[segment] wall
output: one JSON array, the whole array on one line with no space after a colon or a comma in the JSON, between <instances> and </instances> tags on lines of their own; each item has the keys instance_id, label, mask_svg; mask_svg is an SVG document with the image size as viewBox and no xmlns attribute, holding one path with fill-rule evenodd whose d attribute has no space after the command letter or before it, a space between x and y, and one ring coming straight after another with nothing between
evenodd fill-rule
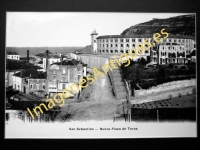
<instances>
[{"instance_id":1,"label":"wall","mask_svg":"<svg viewBox=\"0 0 200 150\"><path fill-rule=\"evenodd\" d=\"M83 63L87 64L88 65L87 67L91 68L95 67L99 69L104 65L104 64L109 62L109 57L103 56L102 57L100 56L88 54L89 55L84 54L86 55L78 55L71 53L71 58L78 60L80 60L81 59Z\"/></svg>"},{"instance_id":2,"label":"wall","mask_svg":"<svg viewBox=\"0 0 200 150\"><path fill-rule=\"evenodd\" d=\"M174 89L179 88L185 87L192 86L196 85L196 79L190 79L192 80L187 80L175 81L162 84L159 85L155 87L151 87L150 89L144 90L146 89L142 90L135 90L135 97L143 96L144 95L156 93L160 92Z\"/></svg>"}]
</instances>

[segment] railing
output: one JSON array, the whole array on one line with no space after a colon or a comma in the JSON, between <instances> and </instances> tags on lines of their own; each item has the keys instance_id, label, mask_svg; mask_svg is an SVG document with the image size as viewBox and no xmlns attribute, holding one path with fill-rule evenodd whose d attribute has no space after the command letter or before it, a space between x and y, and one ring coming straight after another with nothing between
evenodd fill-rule
<instances>
[{"instance_id":1,"label":"railing","mask_svg":"<svg viewBox=\"0 0 200 150\"><path fill-rule=\"evenodd\" d=\"M114 95L117 99L116 90L115 89L113 77L111 72L109 70L108 75L108 76L110 80L111 85L113 92Z\"/></svg>"},{"instance_id":2,"label":"railing","mask_svg":"<svg viewBox=\"0 0 200 150\"><path fill-rule=\"evenodd\" d=\"M127 81L124 79L124 76L120 67L119 66L120 73L122 76L122 77L125 87L127 95L129 95L130 92Z\"/></svg>"}]
</instances>

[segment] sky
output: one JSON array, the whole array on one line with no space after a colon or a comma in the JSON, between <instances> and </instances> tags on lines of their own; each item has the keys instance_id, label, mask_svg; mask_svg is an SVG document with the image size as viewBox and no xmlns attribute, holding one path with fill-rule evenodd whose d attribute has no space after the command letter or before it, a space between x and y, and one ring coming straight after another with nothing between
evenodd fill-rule
<instances>
[{"instance_id":1,"label":"sky","mask_svg":"<svg viewBox=\"0 0 200 150\"><path fill-rule=\"evenodd\" d=\"M74 46L76 47L90 45L91 43L91 34L93 30L97 30L98 36L107 35L118 35L122 33L126 29L134 25L148 21L152 20L154 18L167 18L187 14L181 13L118 13L80 12L7 12L6 17L6 47L57 47Z\"/></svg>"}]
</instances>

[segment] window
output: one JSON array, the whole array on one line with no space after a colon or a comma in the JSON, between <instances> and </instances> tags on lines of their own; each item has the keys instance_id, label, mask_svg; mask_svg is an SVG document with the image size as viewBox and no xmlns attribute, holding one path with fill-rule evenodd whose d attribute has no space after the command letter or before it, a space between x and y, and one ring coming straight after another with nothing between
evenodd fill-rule
<instances>
[{"instance_id":1,"label":"window","mask_svg":"<svg viewBox=\"0 0 200 150\"><path fill-rule=\"evenodd\" d=\"M178 42L180 43L181 41L179 38Z\"/></svg>"},{"instance_id":2,"label":"window","mask_svg":"<svg viewBox=\"0 0 200 150\"><path fill-rule=\"evenodd\" d=\"M62 84L62 89L65 89L65 84Z\"/></svg>"},{"instance_id":3,"label":"window","mask_svg":"<svg viewBox=\"0 0 200 150\"><path fill-rule=\"evenodd\" d=\"M35 85L37 86L37 90L39 90L39 84Z\"/></svg>"},{"instance_id":4,"label":"window","mask_svg":"<svg viewBox=\"0 0 200 150\"><path fill-rule=\"evenodd\" d=\"M103 41L104 43L104 40Z\"/></svg>"},{"instance_id":5,"label":"window","mask_svg":"<svg viewBox=\"0 0 200 150\"><path fill-rule=\"evenodd\" d=\"M33 87L32 83L30 86L30 89L34 88Z\"/></svg>"},{"instance_id":6,"label":"window","mask_svg":"<svg viewBox=\"0 0 200 150\"><path fill-rule=\"evenodd\" d=\"M94 43L96 43L96 40L94 40Z\"/></svg>"},{"instance_id":7,"label":"window","mask_svg":"<svg viewBox=\"0 0 200 150\"><path fill-rule=\"evenodd\" d=\"M121 47L123 47L123 44L121 44Z\"/></svg>"},{"instance_id":8,"label":"window","mask_svg":"<svg viewBox=\"0 0 200 150\"><path fill-rule=\"evenodd\" d=\"M135 39L132 39L132 42L135 42Z\"/></svg>"},{"instance_id":9,"label":"window","mask_svg":"<svg viewBox=\"0 0 200 150\"><path fill-rule=\"evenodd\" d=\"M106 50L107 53L110 51Z\"/></svg>"},{"instance_id":10,"label":"window","mask_svg":"<svg viewBox=\"0 0 200 150\"><path fill-rule=\"evenodd\" d=\"M108 48L108 43L107 46Z\"/></svg>"},{"instance_id":11,"label":"window","mask_svg":"<svg viewBox=\"0 0 200 150\"><path fill-rule=\"evenodd\" d=\"M118 39L115 39L115 42L118 42Z\"/></svg>"},{"instance_id":12,"label":"window","mask_svg":"<svg viewBox=\"0 0 200 150\"><path fill-rule=\"evenodd\" d=\"M103 46L104 48L104 43Z\"/></svg>"},{"instance_id":13,"label":"window","mask_svg":"<svg viewBox=\"0 0 200 150\"><path fill-rule=\"evenodd\" d=\"M169 42L171 42L171 39L169 39Z\"/></svg>"},{"instance_id":14,"label":"window","mask_svg":"<svg viewBox=\"0 0 200 150\"><path fill-rule=\"evenodd\" d=\"M115 46L118 47L117 43Z\"/></svg>"},{"instance_id":15,"label":"window","mask_svg":"<svg viewBox=\"0 0 200 150\"><path fill-rule=\"evenodd\" d=\"M142 39L138 39L138 42L142 42Z\"/></svg>"},{"instance_id":16,"label":"window","mask_svg":"<svg viewBox=\"0 0 200 150\"><path fill-rule=\"evenodd\" d=\"M64 68L62 71L62 74L66 74L66 70Z\"/></svg>"},{"instance_id":17,"label":"window","mask_svg":"<svg viewBox=\"0 0 200 150\"><path fill-rule=\"evenodd\" d=\"M56 81L56 76L53 76L53 81Z\"/></svg>"},{"instance_id":18,"label":"window","mask_svg":"<svg viewBox=\"0 0 200 150\"><path fill-rule=\"evenodd\" d=\"M43 89L45 89L45 85L43 85Z\"/></svg>"},{"instance_id":19,"label":"window","mask_svg":"<svg viewBox=\"0 0 200 150\"><path fill-rule=\"evenodd\" d=\"M18 84L18 90L20 90L20 86Z\"/></svg>"},{"instance_id":20,"label":"window","mask_svg":"<svg viewBox=\"0 0 200 150\"><path fill-rule=\"evenodd\" d=\"M129 39L126 39L126 42L129 42Z\"/></svg>"},{"instance_id":21,"label":"window","mask_svg":"<svg viewBox=\"0 0 200 150\"><path fill-rule=\"evenodd\" d=\"M113 39L109 40L112 42L113 42Z\"/></svg>"},{"instance_id":22,"label":"window","mask_svg":"<svg viewBox=\"0 0 200 150\"><path fill-rule=\"evenodd\" d=\"M173 41L176 42L176 40Z\"/></svg>"},{"instance_id":23,"label":"window","mask_svg":"<svg viewBox=\"0 0 200 150\"><path fill-rule=\"evenodd\" d=\"M113 46L111 43L111 48Z\"/></svg>"},{"instance_id":24,"label":"window","mask_svg":"<svg viewBox=\"0 0 200 150\"><path fill-rule=\"evenodd\" d=\"M111 53L113 53L113 50L111 50Z\"/></svg>"},{"instance_id":25,"label":"window","mask_svg":"<svg viewBox=\"0 0 200 150\"><path fill-rule=\"evenodd\" d=\"M129 44L126 44L126 47L129 47Z\"/></svg>"},{"instance_id":26,"label":"window","mask_svg":"<svg viewBox=\"0 0 200 150\"><path fill-rule=\"evenodd\" d=\"M135 44L132 44L133 47L135 47Z\"/></svg>"},{"instance_id":27,"label":"window","mask_svg":"<svg viewBox=\"0 0 200 150\"><path fill-rule=\"evenodd\" d=\"M106 42L108 42L108 39L106 39Z\"/></svg>"},{"instance_id":28,"label":"window","mask_svg":"<svg viewBox=\"0 0 200 150\"><path fill-rule=\"evenodd\" d=\"M123 42L123 39L119 40L122 42Z\"/></svg>"},{"instance_id":29,"label":"window","mask_svg":"<svg viewBox=\"0 0 200 150\"><path fill-rule=\"evenodd\" d=\"M56 70L53 70L53 74L56 74Z\"/></svg>"},{"instance_id":30,"label":"window","mask_svg":"<svg viewBox=\"0 0 200 150\"><path fill-rule=\"evenodd\" d=\"M123 53L123 50L121 50L121 53Z\"/></svg>"}]
</instances>

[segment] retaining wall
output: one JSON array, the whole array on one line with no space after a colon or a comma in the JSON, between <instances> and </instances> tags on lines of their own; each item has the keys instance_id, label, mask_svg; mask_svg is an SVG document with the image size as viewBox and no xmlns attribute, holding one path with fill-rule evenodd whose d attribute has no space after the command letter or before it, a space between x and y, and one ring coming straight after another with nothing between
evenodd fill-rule
<instances>
[{"instance_id":1,"label":"retaining wall","mask_svg":"<svg viewBox=\"0 0 200 150\"><path fill-rule=\"evenodd\" d=\"M151 87L150 89L144 90L146 89L142 90L135 90L135 97L143 96L143 95L156 93L169 90L180 88L185 87L191 86L195 86L196 84L196 79L190 79L192 80L187 80L175 81L161 84L155 87Z\"/></svg>"}]
</instances>

